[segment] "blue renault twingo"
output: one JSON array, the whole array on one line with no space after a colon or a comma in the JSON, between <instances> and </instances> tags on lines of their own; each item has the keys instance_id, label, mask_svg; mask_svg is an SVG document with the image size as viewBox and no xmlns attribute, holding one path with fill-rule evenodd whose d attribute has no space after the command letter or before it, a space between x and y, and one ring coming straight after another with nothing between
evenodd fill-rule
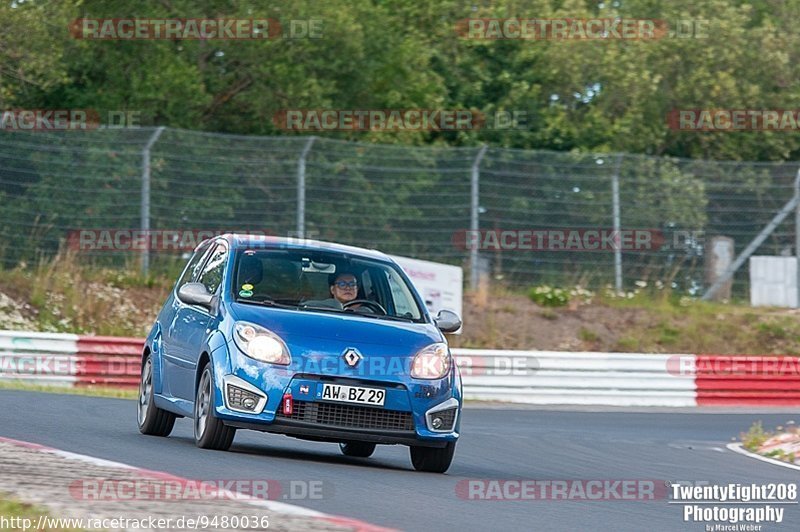
<instances>
[{"instance_id":1,"label":"blue renault twingo","mask_svg":"<svg viewBox=\"0 0 800 532\"><path fill-rule=\"evenodd\" d=\"M433 319L403 270L388 256L377 251L322 242L229 234L201 242L192 256L158 316L144 346L138 408L138 428L144 435L169 436L177 417L193 418L195 441L200 448L228 450L238 428L284 434L301 439L338 443L343 455L369 458L379 443L409 445L412 464L416 470L443 473L450 467L459 435L462 400L461 378L442 333L456 331L462 323L455 313L443 310Z\"/></svg>"}]
</instances>

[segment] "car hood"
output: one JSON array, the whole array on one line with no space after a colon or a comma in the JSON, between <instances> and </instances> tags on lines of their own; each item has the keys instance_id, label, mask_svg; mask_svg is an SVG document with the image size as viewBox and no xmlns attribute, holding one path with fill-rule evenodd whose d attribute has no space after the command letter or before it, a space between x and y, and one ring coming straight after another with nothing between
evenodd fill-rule
<instances>
[{"instance_id":1,"label":"car hood","mask_svg":"<svg viewBox=\"0 0 800 532\"><path fill-rule=\"evenodd\" d=\"M406 323L362 317L352 313L341 314L332 312L300 311L235 303L230 304L232 317L237 320L248 321L267 328L279 335L286 341L294 343L302 338L312 338L330 341L334 343L370 344L388 346L403 346L404 350L409 349L414 351L432 343L443 341L441 333L434 325L426 323Z\"/></svg>"}]
</instances>

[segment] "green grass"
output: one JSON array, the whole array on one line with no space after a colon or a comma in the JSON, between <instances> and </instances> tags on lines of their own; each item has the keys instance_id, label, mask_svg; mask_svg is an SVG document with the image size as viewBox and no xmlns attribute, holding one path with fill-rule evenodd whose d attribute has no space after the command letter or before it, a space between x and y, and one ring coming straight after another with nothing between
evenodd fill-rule
<instances>
[{"instance_id":1,"label":"green grass","mask_svg":"<svg viewBox=\"0 0 800 532\"><path fill-rule=\"evenodd\" d=\"M777 427L775 431L765 431L761 421L757 421L749 428L747 432L740 435L741 440L744 448L751 452L782 461L795 464L796 457L794 453L787 453L781 449L777 449L767 452L759 453L759 450L766 441L777 434L781 434L785 430L796 435L798 430L792 421L787 423L788 429L781 426Z\"/></svg>"},{"instance_id":2,"label":"green grass","mask_svg":"<svg viewBox=\"0 0 800 532\"><path fill-rule=\"evenodd\" d=\"M16 530L21 530L24 526L29 525L29 530L33 530L39 523L40 516L49 515L46 510L38 506L18 501L5 494L0 494L0 516L9 521L9 527L3 529ZM43 530L75 531L81 529L69 528L55 528L51 526L43 528ZM30 521L21 521L26 519ZM51 520L50 524L54 524Z\"/></svg>"},{"instance_id":3,"label":"green grass","mask_svg":"<svg viewBox=\"0 0 800 532\"><path fill-rule=\"evenodd\" d=\"M553 321L558 319L559 315L554 311L549 309L545 309L540 313L541 317L545 318L545 319Z\"/></svg>"},{"instance_id":4,"label":"green grass","mask_svg":"<svg viewBox=\"0 0 800 532\"><path fill-rule=\"evenodd\" d=\"M740 437L742 441L744 448L752 452L757 452L759 448L766 440L772 436L772 433L764 431L761 420L753 423L746 433L742 433Z\"/></svg>"},{"instance_id":5,"label":"green grass","mask_svg":"<svg viewBox=\"0 0 800 532\"><path fill-rule=\"evenodd\" d=\"M101 387L65 387L31 384L23 382L9 381L0 381L0 390L16 390L36 392L54 393L100 397L127 399L135 400L138 396L138 390L132 389L121 389Z\"/></svg>"},{"instance_id":6,"label":"green grass","mask_svg":"<svg viewBox=\"0 0 800 532\"><path fill-rule=\"evenodd\" d=\"M84 262L85 258L77 256L74 252L65 252L34 264L24 264L12 269L0 269L0 290L10 297L29 306L24 315L35 324L36 330L52 332L87 333L116 336L141 336L146 334L142 323L152 323L152 318L160 307L174 280L174 275L166 272L147 277L142 276L133 263L121 268L112 268Z\"/></svg>"},{"instance_id":7,"label":"green grass","mask_svg":"<svg viewBox=\"0 0 800 532\"><path fill-rule=\"evenodd\" d=\"M755 308L742 304L709 302L652 291L637 292L632 298L616 298L601 294L595 302L611 309L636 310L642 322L629 325L617 342L619 349L627 351L656 352L672 351L718 353L800 354L800 321L794 317L785 315L786 309Z\"/></svg>"},{"instance_id":8,"label":"green grass","mask_svg":"<svg viewBox=\"0 0 800 532\"><path fill-rule=\"evenodd\" d=\"M595 342L600 338L595 332L583 327L579 331L579 337L582 341L589 342Z\"/></svg>"}]
</instances>

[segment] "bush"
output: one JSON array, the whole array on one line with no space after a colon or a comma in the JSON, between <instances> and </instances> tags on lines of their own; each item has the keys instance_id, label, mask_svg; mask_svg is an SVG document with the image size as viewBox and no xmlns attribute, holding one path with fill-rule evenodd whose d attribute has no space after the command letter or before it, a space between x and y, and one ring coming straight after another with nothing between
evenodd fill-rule
<instances>
[{"instance_id":1,"label":"bush","mask_svg":"<svg viewBox=\"0 0 800 532\"><path fill-rule=\"evenodd\" d=\"M528 294L531 300L540 306L551 307L558 307L567 305L570 298L569 292L561 288L551 287L547 285L540 285L530 289Z\"/></svg>"},{"instance_id":2,"label":"bush","mask_svg":"<svg viewBox=\"0 0 800 532\"><path fill-rule=\"evenodd\" d=\"M772 434L768 432L764 431L761 421L756 421L750 428L747 433L741 433L741 439L744 447L751 451L756 452L758 449Z\"/></svg>"}]
</instances>

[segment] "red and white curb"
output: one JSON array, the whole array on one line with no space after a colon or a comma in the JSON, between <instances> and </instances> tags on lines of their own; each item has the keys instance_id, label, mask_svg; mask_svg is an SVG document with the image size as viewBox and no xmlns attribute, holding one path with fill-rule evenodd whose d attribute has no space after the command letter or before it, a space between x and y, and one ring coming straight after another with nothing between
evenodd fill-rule
<instances>
[{"instance_id":1,"label":"red and white curb","mask_svg":"<svg viewBox=\"0 0 800 532\"><path fill-rule=\"evenodd\" d=\"M234 500L278 514L309 518L352 529L358 532L391 532L395 529L382 527L352 518L327 514L298 506L282 502L262 499L229 490L212 487L208 492L216 495L215 499ZM50 454L96 466L118 469L122 469L133 472L144 478L186 484L195 481L167 473L140 468L123 463L71 452L34 443L4 437L0 436L0 442L21 447L39 452Z\"/></svg>"}]
</instances>

